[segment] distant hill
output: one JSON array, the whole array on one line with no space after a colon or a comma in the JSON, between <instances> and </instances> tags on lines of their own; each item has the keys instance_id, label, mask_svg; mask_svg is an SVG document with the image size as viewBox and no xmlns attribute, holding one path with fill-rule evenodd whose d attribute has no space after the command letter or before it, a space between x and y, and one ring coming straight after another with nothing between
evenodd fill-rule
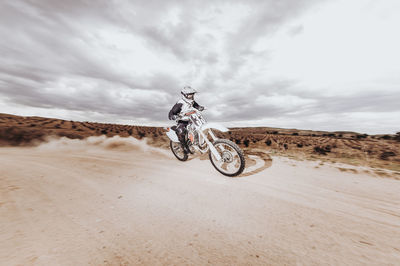
<instances>
[{"instance_id":1,"label":"distant hill","mask_svg":"<svg viewBox=\"0 0 400 266\"><path fill-rule=\"evenodd\" d=\"M216 136L230 139L246 150L253 149L267 150L278 155L291 156L296 158L317 159L329 160L335 162L339 161L356 164L364 164L397 170L400 176L400 134L394 135L370 135L344 131L331 132L263 127L235 127L226 133L216 132ZM168 148L169 140L161 127L151 127L88 122L80 122L40 117L26 117L0 113L0 146L36 145L50 136L63 137L74 139L82 139L87 137L104 135L108 137L118 136L125 137L134 137L138 139L146 138L149 144L154 146Z\"/></svg>"}]
</instances>

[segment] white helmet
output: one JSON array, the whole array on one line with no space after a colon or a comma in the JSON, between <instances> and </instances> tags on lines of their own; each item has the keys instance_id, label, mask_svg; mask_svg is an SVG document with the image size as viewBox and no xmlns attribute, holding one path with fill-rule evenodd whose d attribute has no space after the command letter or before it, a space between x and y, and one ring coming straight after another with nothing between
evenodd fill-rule
<instances>
[{"instance_id":1,"label":"white helmet","mask_svg":"<svg viewBox=\"0 0 400 266\"><path fill-rule=\"evenodd\" d=\"M185 86L181 91L181 93L183 96L182 98L186 101L191 103L192 102L194 101L194 94L198 92L189 86Z\"/></svg>"}]
</instances>

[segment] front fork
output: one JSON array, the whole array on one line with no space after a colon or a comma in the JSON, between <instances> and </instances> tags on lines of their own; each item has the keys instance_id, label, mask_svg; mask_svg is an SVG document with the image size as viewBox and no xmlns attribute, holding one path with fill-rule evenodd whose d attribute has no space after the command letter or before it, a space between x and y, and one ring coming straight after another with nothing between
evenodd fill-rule
<instances>
[{"instance_id":1,"label":"front fork","mask_svg":"<svg viewBox=\"0 0 400 266\"><path fill-rule=\"evenodd\" d=\"M208 139L204 133L202 132L204 131L199 130L198 132L200 133L201 137L203 137L205 141L210 149L210 150L217 160L220 161L221 159L221 157L219 153L214 146ZM216 136L213 133L209 128L208 132L212 138L214 142L216 140L217 140Z\"/></svg>"}]
</instances>

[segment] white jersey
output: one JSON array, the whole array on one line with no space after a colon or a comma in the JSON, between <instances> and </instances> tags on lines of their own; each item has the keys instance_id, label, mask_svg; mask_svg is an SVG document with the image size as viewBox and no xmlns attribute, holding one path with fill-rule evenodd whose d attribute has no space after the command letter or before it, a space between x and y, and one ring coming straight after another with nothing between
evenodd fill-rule
<instances>
[{"instance_id":1,"label":"white jersey","mask_svg":"<svg viewBox=\"0 0 400 266\"><path fill-rule=\"evenodd\" d=\"M177 103L178 104L182 104L180 113L178 113L182 116L186 113L191 109L193 109L194 100L190 102L184 99L180 99Z\"/></svg>"},{"instance_id":2,"label":"white jersey","mask_svg":"<svg viewBox=\"0 0 400 266\"><path fill-rule=\"evenodd\" d=\"M182 117L186 113L191 109L193 108L200 109L198 108L203 108L204 110L204 107L200 106L198 103L193 100L189 100L182 98L176 103L170 111L168 116L170 120L176 119L176 117L177 115Z\"/></svg>"}]
</instances>

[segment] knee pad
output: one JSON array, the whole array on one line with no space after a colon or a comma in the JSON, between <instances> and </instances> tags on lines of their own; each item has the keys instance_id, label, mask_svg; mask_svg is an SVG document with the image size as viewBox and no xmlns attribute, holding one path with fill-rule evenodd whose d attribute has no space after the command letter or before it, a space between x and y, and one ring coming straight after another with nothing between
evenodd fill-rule
<instances>
[{"instance_id":1,"label":"knee pad","mask_svg":"<svg viewBox=\"0 0 400 266\"><path fill-rule=\"evenodd\" d=\"M186 130L185 131L185 126L183 125L179 125L181 126L178 126L176 131L178 135L184 135L184 134Z\"/></svg>"}]
</instances>

